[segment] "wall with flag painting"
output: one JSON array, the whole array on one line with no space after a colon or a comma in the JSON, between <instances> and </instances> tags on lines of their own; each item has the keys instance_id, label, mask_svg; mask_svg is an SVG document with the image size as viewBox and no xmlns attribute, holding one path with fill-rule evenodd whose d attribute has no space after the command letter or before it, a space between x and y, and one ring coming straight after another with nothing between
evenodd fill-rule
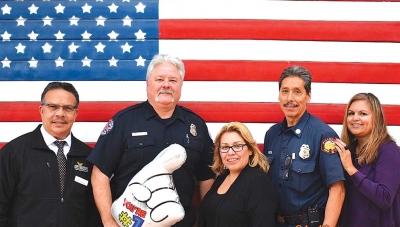
<instances>
[{"instance_id":1,"label":"wall with flag painting","mask_svg":"<svg viewBox=\"0 0 400 227\"><path fill-rule=\"evenodd\" d=\"M129 105L146 100L145 71L153 55L157 53L167 53L180 57L186 65L186 75L182 93L181 104L193 110L206 120L213 138L224 123L231 121L241 121L247 125L261 146L265 132L273 124L284 119L278 104L278 80L283 69L290 65L303 65L313 73L312 96L308 110L330 125L340 134L346 104L350 97L359 92L370 92L375 94L383 103L390 133L400 143L400 2L267 1L263 0L245 1L229 0L209 1L166 0L66 1L0 1L0 147L12 139L34 129L40 121L38 109L41 92L49 81L71 81L80 93L81 103L77 120L73 128L73 135L90 144L94 144L105 124L114 113Z\"/></svg>"}]
</instances>

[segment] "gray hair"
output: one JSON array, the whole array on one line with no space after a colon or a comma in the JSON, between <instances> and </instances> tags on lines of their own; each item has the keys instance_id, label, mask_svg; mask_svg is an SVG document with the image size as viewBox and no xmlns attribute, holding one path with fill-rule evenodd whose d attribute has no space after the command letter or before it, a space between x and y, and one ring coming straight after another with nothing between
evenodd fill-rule
<instances>
[{"instance_id":1,"label":"gray hair","mask_svg":"<svg viewBox=\"0 0 400 227\"><path fill-rule=\"evenodd\" d=\"M296 76L303 80L305 89L308 95L311 91L311 86L312 76L310 72L308 70L301 66L291 66L287 68L286 68L281 75L279 81L279 90L280 90L282 83L282 82L285 78L290 77Z\"/></svg>"},{"instance_id":2,"label":"gray hair","mask_svg":"<svg viewBox=\"0 0 400 227\"><path fill-rule=\"evenodd\" d=\"M177 67L178 70L182 80L183 81L185 74L185 70L183 62L178 58L176 57L171 56L167 54L158 54L154 56L149 65L147 71L146 77L146 81L148 80L155 67L159 64L163 63L164 62L168 62L172 64Z\"/></svg>"}]
</instances>

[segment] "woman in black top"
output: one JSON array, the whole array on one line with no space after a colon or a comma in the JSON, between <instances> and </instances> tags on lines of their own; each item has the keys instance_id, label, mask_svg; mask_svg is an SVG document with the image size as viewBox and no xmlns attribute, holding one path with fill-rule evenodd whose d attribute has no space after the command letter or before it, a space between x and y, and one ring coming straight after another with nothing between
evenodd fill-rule
<instances>
[{"instance_id":1,"label":"woman in black top","mask_svg":"<svg viewBox=\"0 0 400 227\"><path fill-rule=\"evenodd\" d=\"M243 124L238 122L231 122L222 128L215 139L214 162L212 169L217 175L215 182L202 201L201 210L199 220L199 227L262 227L275 226L275 213L278 201L277 197L277 193L266 173L269 169L269 165L266 158L259 150L256 143L247 127Z\"/></svg>"}]
</instances>

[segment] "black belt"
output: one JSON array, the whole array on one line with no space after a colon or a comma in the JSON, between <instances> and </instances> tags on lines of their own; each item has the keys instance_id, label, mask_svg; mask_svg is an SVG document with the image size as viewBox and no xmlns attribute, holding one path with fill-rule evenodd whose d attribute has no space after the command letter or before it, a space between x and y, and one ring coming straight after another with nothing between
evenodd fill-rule
<instances>
[{"instance_id":1,"label":"black belt","mask_svg":"<svg viewBox=\"0 0 400 227\"><path fill-rule=\"evenodd\" d=\"M279 214L277 215L277 219L280 224L284 224L297 225L301 224L305 222L306 224L308 221L308 215L306 214L302 214L296 215L286 216Z\"/></svg>"}]
</instances>

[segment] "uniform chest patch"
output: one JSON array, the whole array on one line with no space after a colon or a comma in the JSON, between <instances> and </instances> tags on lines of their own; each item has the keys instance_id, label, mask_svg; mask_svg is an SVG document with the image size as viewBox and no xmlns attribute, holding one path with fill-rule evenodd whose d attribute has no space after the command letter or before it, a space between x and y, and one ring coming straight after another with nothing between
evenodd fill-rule
<instances>
[{"instance_id":1,"label":"uniform chest patch","mask_svg":"<svg viewBox=\"0 0 400 227\"><path fill-rule=\"evenodd\" d=\"M335 142L335 138L329 137L328 137L324 139L321 144L321 150L327 153L332 154L337 153L337 149L336 151L334 140Z\"/></svg>"},{"instance_id":2,"label":"uniform chest patch","mask_svg":"<svg viewBox=\"0 0 400 227\"><path fill-rule=\"evenodd\" d=\"M101 135L105 135L109 133L112 129L114 124L113 121L113 119L112 119L108 121L105 126L101 133Z\"/></svg>"}]
</instances>

